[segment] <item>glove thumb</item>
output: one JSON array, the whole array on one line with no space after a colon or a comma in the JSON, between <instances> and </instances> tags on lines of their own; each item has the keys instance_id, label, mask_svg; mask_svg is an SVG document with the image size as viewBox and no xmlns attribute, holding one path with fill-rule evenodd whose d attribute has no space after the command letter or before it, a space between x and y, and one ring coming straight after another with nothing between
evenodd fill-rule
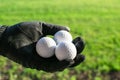
<instances>
[{"instance_id":1,"label":"glove thumb","mask_svg":"<svg viewBox=\"0 0 120 80\"><path fill-rule=\"evenodd\" d=\"M52 24L42 23L42 26L43 30L42 31L44 35L53 35L57 32L61 30L71 31L70 30L68 27L56 25Z\"/></svg>"}]
</instances>

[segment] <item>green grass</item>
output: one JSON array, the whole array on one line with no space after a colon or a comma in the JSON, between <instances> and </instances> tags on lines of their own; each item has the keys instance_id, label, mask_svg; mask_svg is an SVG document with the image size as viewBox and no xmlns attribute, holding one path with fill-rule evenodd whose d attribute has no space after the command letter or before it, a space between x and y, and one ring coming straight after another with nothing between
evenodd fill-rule
<instances>
[{"instance_id":1,"label":"green grass","mask_svg":"<svg viewBox=\"0 0 120 80\"><path fill-rule=\"evenodd\" d=\"M11 79L12 80L29 80L36 79L34 80L41 79L46 79L51 80L55 79L62 80L76 80L78 74L79 76L80 72L86 72L87 70L90 80L91 78L91 72L95 72L98 74L95 78L95 80L99 80L101 79L99 75L99 73L103 73L102 72L106 73L112 71L120 71L120 54L119 56L120 50L120 35L119 37L120 29L120 0L89 0L91 1L85 0L73 0L75 1L69 0L35 0L31 1L27 0L0 0L0 24L12 25L19 22L28 21L44 21L44 22L56 24L68 26L71 28L71 32L74 38L78 36L80 36L84 39L86 43L86 47L83 53L86 57L86 60L80 65L71 70L67 69L63 72L57 73L51 74L53 73L47 73L42 71L38 71L24 68L20 65L13 62L1 56L0 59L0 79L7 78ZM73 71L75 71L75 73L71 75L69 74Z\"/></svg>"}]
</instances>

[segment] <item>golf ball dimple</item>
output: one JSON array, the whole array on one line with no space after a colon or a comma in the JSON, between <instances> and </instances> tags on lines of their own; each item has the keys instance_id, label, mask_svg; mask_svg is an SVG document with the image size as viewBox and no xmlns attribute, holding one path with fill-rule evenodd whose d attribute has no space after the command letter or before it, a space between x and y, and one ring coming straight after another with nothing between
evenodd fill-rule
<instances>
[{"instance_id":1,"label":"golf ball dimple","mask_svg":"<svg viewBox=\"0 0 120 80\"><path fill-rule=\"evenodd\" d=\"M62 30L58 31L56 34L55 32L54 39L55 40L57 44L61 42L72 42L72 37L70 33L64 30Z\"/></svg>"},{"instance_id":2,"label":"golf ball dimple","mask_svg":"<svg viewBox=\"0 0 120 80\"><path fill-rule=\"evenodd\" d=\"M38 41L36 44L36 50L39 55L44 58L48 58L54 55L55 51L56 44L54 40L52 38L46 37L44 37L39 40Z\"/></svg>"},{"instance_id":3,"label":"golf ball dimple","mask_svg":"<svg viewBox=\"0 0 120 80\"><path fill-rule=\"evenodd\" d=\"M77 53L76 48L74 44L70 42L62 42L58 44L55 50L55 54L58 60L62 61L63 60L72 59L73 60L76 56Z\"/></svg>"}]
</instances>

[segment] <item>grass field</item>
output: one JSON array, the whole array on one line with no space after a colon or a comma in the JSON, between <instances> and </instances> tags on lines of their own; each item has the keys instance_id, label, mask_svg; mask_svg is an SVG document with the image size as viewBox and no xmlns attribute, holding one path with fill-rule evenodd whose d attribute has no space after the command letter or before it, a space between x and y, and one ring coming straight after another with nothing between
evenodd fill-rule
<instances>
[{"instance_id":1,"label":"grass field","mask_svg":"<svg viewBox=\"0 0 120 80\"><path fill-rule=\"evenodd\" d=\"M86 60L80 65L72 69L66 69L66 70L62 72L50 73L46 73L46 72L29 69L24 68L20 65L13 62L4 57L0 56L0 80L118 80L120 79L119 74L120 76L120 0L73 0L75 1L69 0L19 0L0 0L0 24L3 25L3 24L8 25L12 25L19 22L28 21L43 21L49 23L57 24L62 25L66 25L70 27L71 28L71 32L74 38L78 36L80 36L84 39L86 43L86 47L82 54L86 55Z\"/></svg>"}]
</instances>

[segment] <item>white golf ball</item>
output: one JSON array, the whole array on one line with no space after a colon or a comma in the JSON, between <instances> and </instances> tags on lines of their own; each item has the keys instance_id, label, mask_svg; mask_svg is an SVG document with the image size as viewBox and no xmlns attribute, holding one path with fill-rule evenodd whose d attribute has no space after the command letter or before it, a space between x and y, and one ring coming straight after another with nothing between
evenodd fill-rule
<instances>
[{"instance_id":1,"label":"white golf ball","mask_svg":"<svg viewBox=\"0 0 120 80\"><path fill-rule=\"evenodd\" d=\"M67 42L72 42L72 37L70 33L64 30L62 30L58 31L56 34L55 32L54 39L56 41L57 45L58 43L66 41Z\"/></svg>"},{"instance_id":2,"label":"white golf ball","mask_svg":"<svg viewBox=\"0 0 120 80\"><path fill-rule=\"evenodd\" d=\"M38 54L42 57L47 58L53 56L55 52L56 43L55 42L52 38L46 37L44 37L40 39L36 44L36 50Z\"/></svg>"},{"instance_id":3,"label":"white golf ball","mask_svg":"<svg viewBox=\"0 0 120 80\"><path fill-rule=\"evenodd\" d=\"M76 48L74 44L70 42L63 42L59 43L56 47L55 52L55 56L56 54L57 59L61 61L62 60L72 59L73 60L76 56L77 52Z\"/></svg>"}]
</instances>

